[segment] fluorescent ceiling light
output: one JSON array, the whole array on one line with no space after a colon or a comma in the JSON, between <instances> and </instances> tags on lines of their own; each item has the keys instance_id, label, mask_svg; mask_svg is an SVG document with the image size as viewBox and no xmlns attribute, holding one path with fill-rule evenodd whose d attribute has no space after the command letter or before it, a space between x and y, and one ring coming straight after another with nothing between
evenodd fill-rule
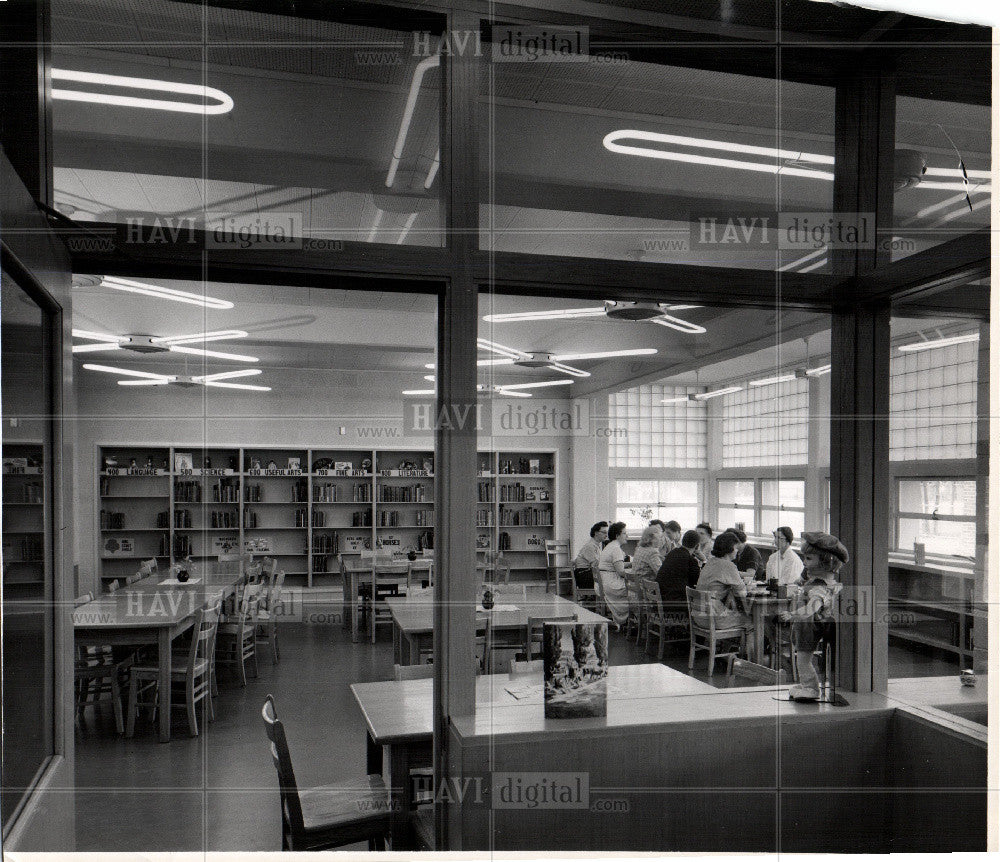
<instances>
[{"instance_id":1,"label":"fluorescent ceiling light","mask_svg":"<svg viewBox=\"0 0 1000 862\"><path fill-rule=\"evenodd\" d=\"M395 144L385 185L391 188L394 182L397 171L402 158L403 151L422 81L427 71L440 65L440 54L435 54L419 62L416 67L411 81L402 119Z\"/></svg>"},{"instance_id":2,"label":"fluorescent ceiling light","mask_svg":"<svg viewBox=\"0 0 1000 862\"><path fill-rule=\"evenodd\" d=\"M117 290L185 303L220 310L233 308L234 304L228 301L151 284L118 278L106 275L101 282L102 286Z\"/></svg>"},{"instance_id":3,"label":"fluorescent ceiling light","mask_svg":"<svg viewBox=\"0 0 1000 862\"><path fill-rule=\"evenodd\" d=\"M193 344L214 341L228 340L248 337L248 332L240 330L220 330L180 336L156 337L151 340L155 343L171 345Z\"/></svg>"},{"instance_id":4,"label":"fluorescent ceiling light","mask_svg":"<svg viewBox=\"0 0 1000 862\"><path fill-rule=\"evenodd\" d=\"M225 380L250 376L256 376L262 374L261 369L244 369L232 371L193 377L192 380L199 383L209 381Z\"/></svg>"},{"instance_id":5,"label":"fluorescent ceiling light","mask_svg":"<svg viewBox=\"0 0 1000 862\"><path fill-rule=\"evenodd\" d=\"M86 370L90 370L120 375L131 376L144 379L163 380L168 380L173 379L168 375L158 374L154 373L130 370L96 364L85 363L82 367Z\"/></svg>"},{"instance_id":6,"label":"fluorescent ceiling light","mask_svg":"<svg viewBox=\"0 0 1000 862\"><path fill-rule=\"evenodd\" d=\"M700 401L707 400L742 390L742 386L734 385L717 390L696 394L692 397L695 399Z\"/></svg>"},{"instance_id":7,"label":"fluorescent ceiling light","mask_svg":"<svg viewBox=\"0 0 1000 862\"><path fill-rule=\"evenodd\" d=\"M395 244L401 245L404 241L413 225L418 215L418 212L414 212L409 215L399 236L397 239Z\"/></svg>"},{"instance_id":8,"label":"fluorescent ceiling light","mask_svg":"<svg viewBox=\"0 0 1000 862\"><path fill-rule=\"evenodd\" d=\"M97 343L77 345L72 345L72 353L78 353L95 352L113 350L119 350L121 345L117 342L109 343Z\"/></svg>"},{"instance_id":9,"label":"fluorescent ceiling light","mask_svg":"<svg viewBox=\"0 0 1000 862\"><path fill-rule=\"evenodd\" d=\"M706 332L705 328L699 325L672 316L664 313L661 317L651 318L649 322L670 328L684 333L693 334L701 334Z\"/></svg>"},{"instance_id":10,"label":"fluorescent ceiling light","mask_svg":"<svg viewBox=\"0 0 1000 862\"><path fill-rule=\"evenodd\" d=\"M172 352L194 355L209 358L248 362L258 362L259 358L253 356L229 353L209 350L181 345L170 345L168 349Z\"/></svg>"},{"instance_id":11,"label":"fluorescent ceiling light","mask_svg":"<svg viewBox=\"0 0 1000 862\"><path fill-rule=\"evenodd\" d=\"M509 397L528 398L532 397L529 393L511 390L507 387L497 387L492 391L496 394L503 395Z\"/></svg>"},{"instance_id":12,"label":"fluorescent ceiling light","mask_svg":"<svg viewBox=\"0 0 1000 862\"><path fill-rule=\"evenodd\" d=\"M941 338L916 342L899 346L900 352L913 352L949 346L964 343L979 341L979 332L972 332L961 335Z\"/></svg>"},{"instance_id":13,"label":"fluorescent ceiling light","mask_svg":"<svg viewBox=\"0 0 1000 862\"><path fill-rule=\"evenodd\" d=\"M946 214L937 221L934 226L940 225L960 217L971 214L971 212L981 209L990 205L992 201L991 196L981 197L976 202L971 205L971 211L969 205L965 201L965 195L960 195L962 205L956 209Z\"/></svg>"},{"instance_id":14,"label":"fluorescent ceiling light","mask_svg":"<svg viewBox=\"0 0 1000 862\"><path fill-rule=\"evenodd\" d=\"M827 249L824 247L815 250L796 259L779 267L777 271L787 271L806 263L816 258L826 254Z\"/></svg>"},{"instance_id":15,"label":"fluorescent ceiling light","mask_svg":"<svg viewBox=\"0 0 1000 862\"><path fill-rule=\"evenodd\" d=\"M371 229L366 242L374 242L382 219L384 215L384 211L376 206L376 215Z\"/></svg>"},{"instance_id":16,"label":"fluorescent ceiling light","mask_svg":"<svg viewBox=\"0 0 1000 862\"><path fill-rule=\"evenodd\" d=\"M150 386L169 385L172 381L166 378L165 379L155 380L120 380L116 382L120 386Z\"/></svg>"},{"instance_id":17,"label":"fluorescent ceiling light","mask_svg":"<svg viewBox=\"0 0 1000 862\"><path fill-rule=\"evenodd\" d=\"M805 273L824 267L828 262L828 258L823 258L797 271L800 273Z\"/></svg>"},{"instance_id":18,"label":"fluorescent ceiling light","mask_svg":"<svg viewBox=\"0 0 1000 862\"><path fill-rule=\"evenodd\" d=\"M768 378L749 381L749 386L762 386L782 383L794 380L796 376L794 372L784 374Z\"/></svg>"},{"instance_id":19,"label":"fluorescent ceiling light","mask_svg":"<svg viewBox=\"0 0 1000 862\"><path fill-rule=\"evenodd\" d=\"M924 173L929 176L963 177L962 170L958 168L927 167ZM977 170L967 169L966 172L969 178L983 179L988 180L991 178L991 172L987 170Z\"/></svg>"},{"instance_id":20,"label":"fluorescent ceiling light","mask_svg":"<svg viewBox=\"0 0 1000 862\"><path fill-rule=\"evenodd\" d=\"M608 133L603 140L604 147L612 152L665 160L791 176L798 176L833 181L833 172L794 166L788 162L833 165L834 157L825 155L740 144L730 142L673 135L630 129L623 129ZM687 153L617 143L624 139L629 139L715 151L753 155L774 159L774 163L756 162Z\"/></svg>"},{"instance_id":21,"label":"fluorescent ceiling light","mask_svg":"<svg viewBox=\"0 0 1000 862\"><path fill-rule=\"evenodd\" d=\"M662 399L660 403L665 404L675 404L679 403L688 402L690 399L688 395L666 399Z\"/></svg>"},{"instance_id":22,"label":"fluorescent ceiling light","mask_svg":"<svg viewBox=\"0 0 1000 862\"><path fill-rule=\"evenodd\" d=\"M430 382L435 382L435 378L436 379L434 375L425 375L423 379Z\"/></svg>"},{"instance_id":23,"label":"fluorescent ceiling light","mask_svg":"<svg viewBox=\"0 0 1000 862\"><path fill-rule=\"evenodd\" d=\"M479 348L511 359L515 359L526 358L527 354L512 348L481 338L477 338L477 344Z\"/></svg>"},{"instance_id":24,"label":"fluorescent ceiling light","mask_svg":"<svg viewBox=\"0 0 1000 862\"><path fill-rule=\"evenodd\" d=\"M529 383L511 384L502 384L499 388L505 390L518 390L539 388L566 385L570 385L575 381L571 380L554 380L552 381L545 381Z\"/></svg>"},{"instance_id":25,"label":"fluorescent ceiling light","mask_svg":"<svg viewBox=\"0 0 1000 862\"><path fill-rule=\"evenodd\" d=\"M94 340L105 342L117 342L122 340L121 336L79 329L72 329L72 337Z\"/></svg>"},{"instance_id":26,"label":"fluorescent ceiling light","mask_svg":"<svg viewBox=\"0 0 1000 862\"><path fill-rule=\"evenodd\" d=\"M263 391L271 391L271 387L265 386L246 384L230 383L212 380L203 380L202 385L209 387L225 388L242 390Z\"/></svg>"},{"instance_id":27,"label":"fluorescent ceiling light","mask_svg":"<svg viewBox=\"0 0 1000 862\"><path fill-rule=\"evenodd\" d=\"M595 317L605 317L605 307L588 307L584 308L565 309L549 311L523 312L484 315L483 320L487 322L513 322L539 320L568 319Z\"/></svg>"},{"instance_id":28,"label":"fluorescent ceiling light","mask_svg":"<svg viewBox=\"0 0 1000 862\"><path fill-rule=\"evenodd\" d=\"M809 377L818 377L830 373L832 366L829 364L825 364L811 369L807 369L805 373Z\"/></svg>"},{"instance_id":29,"label":"fluorescent ceiling light","mask_svg":"<svg viewBox=\"0 0 1000 862\"><path fill-rule=\"evenodd\" d=\"M989 183L970 183L968 186L963 182L931 181L922 180L915 187L919 188L937 190L945 190L964 191L968 190L969 194L981 193L986 194L990 192Z\"/></svg>"},{"instance_id":30,"label":"fluorescent ceiling light","mask_svg":"<svg viewBox=\"0 0 1000 862\"><path fill-rule=\"evenodd\" d=\"M424 188L429 189L433 183L439 169L440 163L440 149L438 149L424 182Z\"/></svg>"},{"instance_id":31,"label":"fluorescent ceiling light","mask_svg":"<svg viewBox=\"0 0 1000 862\"><path fill-rule=\"evenodd\" d=\"M679 305L671 305L667 306L669 310L679 311L682 310L688 310L701 308L704 306L685 304Z\"/></svg>"},{"instance_id":32,"label":"fluorescent ceiling light","mask_svg":"<svg viewBox=\"0 0 1000 862\"><path fill-rule=\"evenodd\" d=\"M434 395L436 390L430 389L423 389L421 390L403 390L402 393L404 395Z\"/></svg>"},{"instance_id":33,"label":"fluorescent ceiling light","mask_svg":"<svg viewBox=\"0 0 1000 862\"><path fill-rule=\"evenodd\" d=\"M653 355L657 353L657 349L653 348L639 348L632 349L561 355L554 355L553 359L557 361L573 361L631 356L648 355Z\"/></svg>"},{"instance_id":34,"label":"fluorescent ceiling light","mask_svg":"<svg viewBox=\"0 0 1000 862\"><path fill-rule=\"evenodd\" d=\"M208 101L204 104L180 100L165 100L71 89L52 89L51 94L53 99L208 115L225 114L233 109L234 103L231 97L223 91L211 87L152 79L52 68L50 72L53 81L67 81L111 87L198 96Z\"/></svg>"}]
</instances>

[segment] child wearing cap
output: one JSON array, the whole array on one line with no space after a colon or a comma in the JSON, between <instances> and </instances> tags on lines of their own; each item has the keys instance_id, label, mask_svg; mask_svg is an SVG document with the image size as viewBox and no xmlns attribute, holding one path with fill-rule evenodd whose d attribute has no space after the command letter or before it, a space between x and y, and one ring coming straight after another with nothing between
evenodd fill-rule
<instances>
[{"instance_id":1,"label":"child wearing cap","mask_svg":"<svg viewBox=\"0 0 1000 862\"><path fill-rule=\"evenodd\" d=\"M810 701L819 699L819 677L813 664L813 653L827 623L834 620L833 607L835 598L843 587L834 577L849 558L847 550L836 537L822 532L804 532L802 536L802 558L805 569L802 577L797 583L801 588L795 610L781 612L778 617L781 621L792 623L796 668L800 683L790 689L790 699Z\"/></svg>"}]
</instances>

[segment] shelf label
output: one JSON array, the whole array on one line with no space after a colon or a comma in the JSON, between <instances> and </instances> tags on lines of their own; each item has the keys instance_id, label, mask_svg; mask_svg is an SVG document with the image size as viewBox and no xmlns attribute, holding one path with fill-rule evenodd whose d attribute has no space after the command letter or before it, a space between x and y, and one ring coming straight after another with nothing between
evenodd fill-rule
<instances>
[{"instance_id":1,"label":"shelf label","mask_svg":"<svg viewBox=\"0 0 1000 862\"><path fill-rule=\"evenodd\" d=\"M201 468L199 471L200 475L205 476L226 476L233 475L233 470L226 468Z\"/></svg>"},{"instance_id":2,"label":"shelf label","mask_svg":"<svg viewBox=\"0 0 1000 862\"><path fill-rule=\"evenodd\" d=\"M379 470L379 475L383 477L396 477L419 478L428 478L430 475L429 471L421 469L393 470L388 469Z\"/></svg>"},{"instance_id":3,"label":"shelf label","mask_svg":"<svg viewBox=\"0 0 1000 862\"><path fill-rule=\"evenodd\" d=\"M276 468L252 468L246 471L248 476L259 477L274 477L297 476L303 475L302 469Z\"/></svg>"}]
</instances>

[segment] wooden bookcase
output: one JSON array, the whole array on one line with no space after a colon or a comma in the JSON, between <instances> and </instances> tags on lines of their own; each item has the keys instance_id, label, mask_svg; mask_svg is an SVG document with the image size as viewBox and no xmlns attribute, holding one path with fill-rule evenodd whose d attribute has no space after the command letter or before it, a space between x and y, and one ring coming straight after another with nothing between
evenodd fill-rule
<instances>
[{"instance_id":1,"label":"wooden bookcase","mask_svg":"<svg viewBox=\"0 0 1000 862\"><path fill-rule=\"evenodd\" d=\"M45 513L43 457L43 448L41 443L12 443L3 444L2 500L3 511L3 588L18 598L41 594L44 589L45 569Z\"/></svg>"},{"instance_id":2,"label":"wooden bookcase","mask_svg":"<svg viewBox=\"0 0 1000 862\"><path fill-rule=\"evenodd\" d=\"M197 560L246 549L259 556L276 557L289 582L313 587L338 576L337 554L356 554L379 547L401 552L434 548L434 456L431 450L236 447L199 449L187 446L151 446L118 444L98 447L97 568L102 583L132 574L143 559L156 558L162 568L188 555ZM555 536L555 452L501 451L482 453L486 466L479 479L489 484L488 527L480 532L482 548L502 548L519 578L545 576L544 540Z\"/></svg>"}]
</instances>

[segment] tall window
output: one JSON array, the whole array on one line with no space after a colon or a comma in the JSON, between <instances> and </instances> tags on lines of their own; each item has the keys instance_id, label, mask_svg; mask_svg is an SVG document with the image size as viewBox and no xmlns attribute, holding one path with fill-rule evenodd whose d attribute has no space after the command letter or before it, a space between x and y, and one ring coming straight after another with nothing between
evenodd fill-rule
<instances>
[{"instance_id":1,"label":"tall window","mask_svg":"<svg viewBox=\"0 0 1000 862\"><path fill-rule=\"evenodd\" d=\"M741 524L746 532L761 535L768 535L780 526L789 526L797 536L805 529L805 479L727 479L718 481L718 525L720 529Z\"/></svg>"},{"instance_id":2,"label":"tall window","mask_svg":"<svg viewBox=\"0 0 1000 862\"><path fill-rule=\"evenodd\" d=\"M744 524L743 528L746 532L757 533L756 503L755 496L755 481L751 479L738 479L736 480L720 480L718 484L718 498L719 502L717 524L723 527Z\"/></svg>"},{"instance_id":3,"label":"tall window","mask_svg":"<svg viewBox=\"0 0 1000 862\"><path fill-rule=\"evenodd\" d=\"M897 550L913 550L915 543L924 544L926 554L973 556L975 551L976 485L974 478L953 480L922 479L898 481L897 499L898 503L896 545Z\"/></svg>"},{"instance_id":4,"label":"tall window","mask_svg":"<svg viewBox=\"0 0 1000 862\"><path fill-rule=\"evenodd\" d=\"M693 528L701 519L702 506L701 493L702 482L695 480L618 480L616 484L616 497L615 520L626 523L630 535L638 534L652 519L657 518L664 521L677 520L685 530Z\"/></svg>"},{"instance_id":5,"label":"tall window","mask_svg":"<svg viewBox=\"0 0 1000 862\"><path fill-rule=\"evenodd\" d=\"M802 377L787 382L757 387L750 387L723 397L723 467L768 466L782 464L805 464L808 459L809 413L809 380Z\"/></svg>"},{"instance_id":6,"label":"tall window","mask_svg":"<svg viewBox=\"0 0 1000 862\"><path fill-rule=\"evenodd\" d=\"M647 384L611 394L609 398L610 428L624 429L625 433L615 433L609 439L609 466L623 468L706 468L707 430L707 417L705 403L686 400L671 402L700 390L659 384Z\"/></svg>"}]
</instances>

